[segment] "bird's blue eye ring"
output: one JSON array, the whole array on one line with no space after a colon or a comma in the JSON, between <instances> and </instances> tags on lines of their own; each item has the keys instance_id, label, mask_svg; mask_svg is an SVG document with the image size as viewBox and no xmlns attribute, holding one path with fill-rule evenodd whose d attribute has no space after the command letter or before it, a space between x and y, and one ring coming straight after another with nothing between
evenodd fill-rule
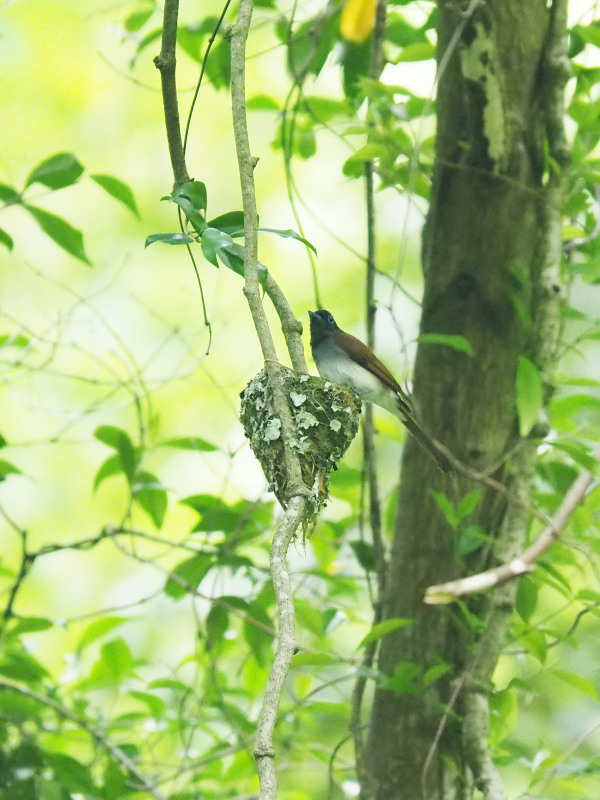
<instances>
[{"instance_id":1,"label":"bird's blue eye ring","mask_svg":"<svg viewBox=\"0 0 600 800\"><path fill-rule=\"evenodd\" d=\"M332 315L330 314L329 313L327 320L329 324L334 324L334 319Z\"/></svg>"}]
</instances>

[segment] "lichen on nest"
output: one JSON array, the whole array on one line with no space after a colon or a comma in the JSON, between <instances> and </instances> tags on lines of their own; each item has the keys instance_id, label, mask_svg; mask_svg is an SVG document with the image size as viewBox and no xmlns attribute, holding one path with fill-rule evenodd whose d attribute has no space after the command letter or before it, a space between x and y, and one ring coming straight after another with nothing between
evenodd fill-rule
<instances>
[{"instance_id":1,"label":"lichen on nest","mask_svg":"<svg viewBox=\"0 0 600 800\"><path fill-rule=\"evenodd\" d=\"M304 482L311 491L310 498L315 515L324 506L328 498L329 472L343 456L357 432L361 407L359 398L348 388L282 367L284 385L294 423L294 434L287 443L300 457ZM273 401L265 370L251 380L241 395L241 420L253 451L260 463L271 488L284 507L288 498L280 420L273 407Z\"/></svg>"}]
</instances>

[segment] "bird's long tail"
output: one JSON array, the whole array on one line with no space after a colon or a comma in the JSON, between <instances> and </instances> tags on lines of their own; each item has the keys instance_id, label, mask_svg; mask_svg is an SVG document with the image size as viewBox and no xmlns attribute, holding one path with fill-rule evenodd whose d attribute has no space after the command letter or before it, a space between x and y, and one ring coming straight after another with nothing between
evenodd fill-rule
<instances>
[{"instance_id":1,"label":"bird's long tail","mask_svg":"<svg viewBox=\"0 0 600 800\"><path fill-rule=\"evenodd\" d=\"M441 470L447 473L453 472L453 467L449 459L442 450L442 446L437 444L420 426L413 417L403 414L400 418L409 431L425 451L434 459Z\"/></svg>"}]
</instances>

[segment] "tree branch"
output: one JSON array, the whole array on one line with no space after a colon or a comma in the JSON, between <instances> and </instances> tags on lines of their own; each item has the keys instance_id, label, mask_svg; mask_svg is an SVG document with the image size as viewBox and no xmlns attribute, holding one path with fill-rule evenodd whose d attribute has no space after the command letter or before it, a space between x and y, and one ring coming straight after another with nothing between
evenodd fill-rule
<instances>
[{"instance_id":1,"label":"tree branch","mask_svg":"<svg viewBox=\"0 0 600 800\"><path fill-rule=\"evenodd\" d=\"M275 800L276 792L273 734L283 687L295 649L295 614L286 558L289 545L297 529L309 513L308 490L303 481L299 458L290 445L295 435L292 417L283 383L283 376L261 298L258 276L258 239L257 232L258 218L253 174L257 161L251 154L247 124L245 92L245 51L253 10L252 0L240 0L237 20L231 35L231 83L233 127L240 177L244 215L244 233L245 237L244 260L245 293L265 361L265 369L272 392L274 409L281 422L287 496L282 500L285 510L283 518L274 536L270 553L271 571L277 605L278 625L277 647L260 711L255 746L255 755L260 785L260 800ZM294 330L297 326L276 284L269 282L271 294L281 318ZM304 358L299 357L297 341L293 346L288 344L294 364L304 365Z\"/></svg>"},{"instance_id":2,"label":"tree branch","mask_svg":"<svg viewBox=\"0 0 600 800\"><path fill-rule=\"evenodd\" d=\"M61 717L68 720L86 732L112 756L121 766L125 770L133 775L138 782L139 786L130 786L136 791L146 791L157 800L166 800L165 796L139 771L136 765L122 749L112 743L97 729L84 719L76 715L60 703L53 699L23 686L10 682L5 679L0 679L0 690L11 692L28 698L55 711Z\"/></svg>"},{"instance_id":3,"label":"tree branch","mask_svg":"<svg viewBox=\"0 0 600 800\"><path fill-rule=\"evenodd\" d=\"M583 470L572 484L559 508L549 523L535 541L520 555L492 569L442 584L428 587L425 596L425 602L433 604L449 602L459 597L483 591L499 584L533 571L536 562L560 536L574 511L583 503L595 477L589 470ZM596 459L600 459L600 446L593 452Z\"/></svg>"},{"instance_id":4,"label":"tree branch","mask_svg":"<svg viewBox=\"0 0 600 800\"><path fill-rule=\"evenodd\" d=\"M182 140L177 96L176 79L176 47L179 0L165 0L163 20L162 45L160 54L154 59L154 64L160 72L165 121L170 158L176 187L190 180L187 170Z\"/></svg>"},{"instance_id":5,"label":"tree branch","mask_svg":"<svg viewBox=\"0 0 600 800\"><path fill-rule=\"evenodd\" d=\"M287 299L272 275L268 273L265 284L265 290L271 301L279 317L293 368L298 371L304 373L308 372L301 335L303 331L302 323L296 318Z\"/></svg>"}]
</instances>

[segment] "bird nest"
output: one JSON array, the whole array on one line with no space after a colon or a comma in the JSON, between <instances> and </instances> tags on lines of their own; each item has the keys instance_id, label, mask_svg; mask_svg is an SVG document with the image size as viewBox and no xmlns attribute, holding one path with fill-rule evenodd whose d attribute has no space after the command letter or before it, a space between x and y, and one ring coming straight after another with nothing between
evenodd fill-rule
<instances>
[{"instance_id":1,"label":"bird nest","mask_svg":"<svg viewBox=\"0 0 600 800\"><path fill-rule=\"evenodd\" d=\"M356 394L346 387L281 367L285 390L295 430L285 443L300 457L302 474L305 485L309 488L314 514L318 513L328 499L329 473L344 454L357 432L361 408L361 404ZM289 497L281 421L274 410L272 392L264 369L247 386L241 395L241 420L253 451L262 467L271 489L285 508Z\"/></svg>"}]
</instances>

